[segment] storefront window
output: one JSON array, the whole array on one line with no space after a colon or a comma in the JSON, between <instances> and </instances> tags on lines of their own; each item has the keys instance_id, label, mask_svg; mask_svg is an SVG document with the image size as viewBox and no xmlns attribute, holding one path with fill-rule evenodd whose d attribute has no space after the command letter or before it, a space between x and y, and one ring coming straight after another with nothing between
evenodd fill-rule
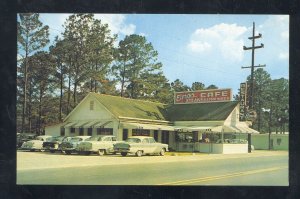
<instances>
[{"instance_id":1,"label":"storefront window","mask_svg":"<svg viewBox=\"0 0 300 199\"><path fill-rule=\"evenodd\" d=\"M84 135L84 130L81 126L81 128L79 128L79 135L82 136Z\"/></svg>"},{"instance_id":2,"label":"storefront window","mask_svg":"<svg viewBox=\"0 0 300 199\"><path fill-rule=\"evenodd\" d=\"M192 133L187 133L189 132L185 133L178 132L174 135L176 136L176 141L179 142L193 142L195 141L193 137L194 134Z\"/></svg>"},{"instance_id":3,"label":"storefront window","mask_svg":"<svg viewBox=\"0 0 300 199\"><path fill-rule=\"evenodd\" d=\"M88 136L92 136L92 128L88 128Z\"/></svg>"},{"instance_id":4,"label":"storefront window","mask_svg":"<svg viewBox=\"0 0 300 199\"><path fill-rule=\"evenodd\" d=\"M97 128L97 135L113 135L113 129L111 128Z\"/></svg>"},{"instance_id":5,"label":"storefront window","mask_svg":"<svg viewBox=\"0 0 300 199\"><path fill-rule=\"evenodd\" d=\"M75 128L71 128L70 131L71 133L75 133Z\"/></svg>"},{"instance_id":6,"label":"storefront window","mask_svg":"<svg viewBox=\"0 0 300 199\"><path fill-rule=\"evenodd\" d=\"M221 133L218 133L214 135L214 139L211 141L214 143L232 144L246 144L248 143L247 138L247 137L240 135L242 134L236 133L224 133L223 138L223 143L222 141L222 137Z\"/></svg>"},{"instance_id":7,"label":"storefront window","mask_svg":"<svg viewBox=\"0 0 300 199\"><path fill-rule=\"evenodd\" d=\"M150 130L144 129L132 129L132 136L150 136Z\"/></svg>"}]
</instances>

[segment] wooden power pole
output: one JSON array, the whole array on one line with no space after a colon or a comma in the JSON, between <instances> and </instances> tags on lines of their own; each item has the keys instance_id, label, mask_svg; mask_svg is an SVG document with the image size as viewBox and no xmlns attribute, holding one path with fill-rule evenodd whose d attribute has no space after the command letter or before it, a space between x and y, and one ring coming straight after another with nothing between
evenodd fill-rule
<instances>
[{"instance_id":1,"label":"wooden power pole","mask_svg":"<svg viewBox=\"0 0 300 199\"><path fill-rule=\"evenodd\" d=\"M253 21L253 28L252 37L248 37L249 40L252 40L252 46L250 47L243 46L243 50L252 50L252 59L251 66L243 67L242 68L242 69L247 68L251 68L251 78L250 83L249 104L249 109L252 110L253 110L253 104L254 86L254 68L259 67L264 67L267 65L260 65L260 64L256 66L254 65L254 61L255 49L262 48L264 47L264 43L263 45L262 42L260 46L255 46L255 39L261 38L262 36L263 35L259 33L256 37L255 34L255 24Z\"/></svg>"}]
</instances>

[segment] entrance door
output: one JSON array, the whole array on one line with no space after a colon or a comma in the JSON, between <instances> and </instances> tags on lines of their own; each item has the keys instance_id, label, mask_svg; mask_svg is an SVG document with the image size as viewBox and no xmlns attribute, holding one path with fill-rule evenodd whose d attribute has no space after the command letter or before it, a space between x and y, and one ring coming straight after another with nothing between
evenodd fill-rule
<instances>
[{"instance_id":1,"label":"entrance door","mask_svg":"<svg viewBox=\"0 0 300 199\"><path fill-rule=\"evenodd\" d=\"M156 130L154 130L154 138L157 143L158 141L158 131Z\"/></svg>"},{"instance_id":2,"label":"entrance door","mask_svg":"<svg viewBox=\"0 0 300 199\"><path fill-rule=\"evenodd\" d=\"M162 143L169 144L169 131L162 131Z\"/></svg>"},{"instance_id":3,"label":"entrance door","mask_svg":"<svg viewBox=\"0 0 300 199\"><path fill-rule=\"evenodd\" d=\"M273 144L273 139L270 139L270 149L273 149L274 145Z\"/></svg>"},{"instance_id":4,"label":"entrance door","mask_svg":"<svg viewBox=\"0 0 300 199\"><path fill-rule=\"evenodd\" d=\"M128 138L128 129L123 129L123 137L122 135L124 141L125 140Z\"/></svg>"}]
</instances>

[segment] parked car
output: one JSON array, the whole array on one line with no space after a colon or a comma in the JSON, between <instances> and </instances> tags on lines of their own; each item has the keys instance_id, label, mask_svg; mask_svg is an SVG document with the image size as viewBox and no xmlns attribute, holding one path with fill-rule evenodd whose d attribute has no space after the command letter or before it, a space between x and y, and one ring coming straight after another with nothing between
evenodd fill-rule
<instances>
[{"instance_id":1,"label":"parked car","mask_svg":"<svg viewBox=\"0 0 300 199\"><path fill-rule=\"evenodd\" d=\"M61 148L62 152L68 155L72 153L76 152L76 148L79 143L86 140L87 139L91 137L92 136L77 136L73 137L70 137L66 139L66 140L61 143Z\"/></svg>"},{"instance_id":2,"label":"parked car","mask_svg":"<svg viewBox=\"0 0 300 199\"><path fill-rule=\"evenodd\" d=\"M44 136L37 136L34 140L30 140L26 142L23 143L21 147L22 150L24 150L37 151L35 150L43 151L43 142L50 140L52 136L46 135L42 135Z\"/></svg>"},{"instance_id":3,"label":"parked car","mask_svg":"<svg viewBox=\"0 0 300 199\"><path fill-rule=\"evenodd\" d=\"M35 139L37 136L36 134L32 134L18 133L17 136L17 141L16 145L17 149L21 148L21 147L23 143L28 141L31 140Z\"/></svg>"},{"instance_id":4,"label":"parked car","mask_svg":"<svg viewBox=\"0 0 300 199\"><path fill-rule=\"evenodd\" d=\"M49 152L53 153L57 151L61 151L61 146L60 146L63 141L67 141L67 137L65 136L55 136L48 140L43 143L43 150L47 151L51 151Z\"/></svg>"},{"instance_id":5,"label":"parked car","mask_svg":"<svg viewBox=\"0 0 300 199\"><path fill-rule=\"evenodd\" d=\"M116 138L115 136L107 135L99 135L97 136L93 136L78 144L76 150L79 154L80 153L88 155L91 153L96 153L101 156L105 154L111 153L115 153L113 147L113 145L117 143Z\"/></svg>"},{"instance_id":6,"label":"parked car","mask_svg":"<svg viewBox=\"0 0 300 199\"><path fill-rule=\"evenodd\" d=\"M128 138L125 142L118 143L114 145L114 148L115 152L119 152L122 156L126 156L128 154L134 154L139 157L145 154L158 154L162 156L164 155L167 150L168 152L168 146L169 145L156 142L154 138L153 137L143 136L133 136Z\"/></svg>"}]
</instances>

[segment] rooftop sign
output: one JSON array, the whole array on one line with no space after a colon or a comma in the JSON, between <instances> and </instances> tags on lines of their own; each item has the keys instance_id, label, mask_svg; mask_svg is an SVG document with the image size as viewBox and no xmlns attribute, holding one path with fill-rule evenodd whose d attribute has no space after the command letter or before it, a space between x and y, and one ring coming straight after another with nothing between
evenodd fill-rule
<instances>
[{"instance_id":1,"label":"rooftop sign","mask_svg":"<svg viewBox=\"0 0 300 199\"><path fill-rule=\"evenodd\" d=\"M174 104L184 104L199 103L203 103L218 102L231 101L232 97L232 94L231 89L212 89L210 90L203 90L193 91L179 92L175 92L174 95Z\"/></svg>"}]
</instances>

